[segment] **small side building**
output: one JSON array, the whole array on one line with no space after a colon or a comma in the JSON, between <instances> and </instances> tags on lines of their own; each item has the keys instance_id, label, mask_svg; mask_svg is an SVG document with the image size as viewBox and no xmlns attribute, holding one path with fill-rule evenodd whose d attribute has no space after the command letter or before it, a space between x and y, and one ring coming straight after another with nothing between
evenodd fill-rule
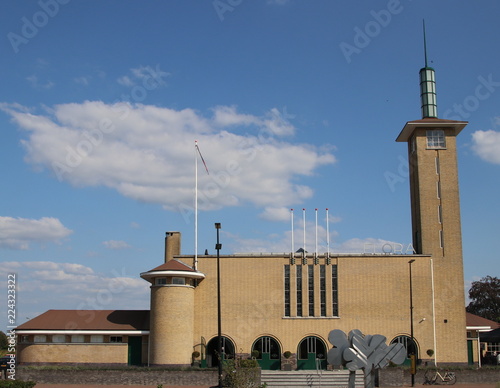
<instances>
[{"instance_id":1,"label":"small side building","mask_svg":"<svg viewBox=\"0 0 500 388\"><path fill-rule=\"evenodd\" d=\"M150 312L146 310L50 310L19 326L16 330L18 337L18 362L25 364L81 364L94 365L141 365L143 360L147 360L149 336L149 320Z\"/></svg>"}]
</instances>

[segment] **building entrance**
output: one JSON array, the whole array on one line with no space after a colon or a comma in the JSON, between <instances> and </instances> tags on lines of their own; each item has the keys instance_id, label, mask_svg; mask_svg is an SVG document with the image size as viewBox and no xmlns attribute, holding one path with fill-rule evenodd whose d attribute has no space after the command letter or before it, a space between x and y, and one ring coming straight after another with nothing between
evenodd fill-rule
<instances>
[{"instance_id":1,"label":"building entrance","mask_svg":"<svg viewBox=\"0 0 500 388\"><path fill-rule=\"evenodd\" d=\"M264 336L257 339L254 343L252 347L252 355L257 354L256 358L262 370L281 370L281 351L279 343L273 338L268 336Z\"/></svg>"},{"instance_id":2,"label":"building entrance","mask_svg":"<svg viewBox=\"0 0 500 388\"><path fill-rule=\"evenodd\" d=\"M142 362L142 337L138 336L129 336L128 339L128 365L140 366Z\"/></svg>"},{"instance_id":3,"label":"building entrance","mask_svg":"<svg viewBox=\"0 0 500 388\"><path fill-rule=\"evenodd\" d=\"M218 353L218 337L212 338L208 343L206 347L206 359L207 367L217 367L219 364L219 360L234 359L235 355L235 347L233 343L229 338L222 336L222 353L220 356Z\"/></svg>"},{"instance_id":4,"label":"building entrance","mask_svg":"<svg viewBox=\"0 0 500 388\"><path fill-rule=\"evenodd\" d=\"M297 370L306 370L315 369L318 367L321 369L326 369L327 364L326 355L326 346L324 342L318 337L310 336L303 339L300 343L298 347L297 358Z\"/></svg>"},{"instance_id":5,"label":"building entrance","mask_svg":"<svg viewBox=\"0 0 500 388\"><path fill-rule=\"evenodd\" d=\"M404 346L407 351L406 359L402 365L409 366L410 366L411 363L410 356L412 353L416 355L415 356L416 360L419 360L418 347L416 343L412 338L408 336L403 335L395 338L391 341L391 344L396 343L400 343Z\"/></svg>"}]
</instances>

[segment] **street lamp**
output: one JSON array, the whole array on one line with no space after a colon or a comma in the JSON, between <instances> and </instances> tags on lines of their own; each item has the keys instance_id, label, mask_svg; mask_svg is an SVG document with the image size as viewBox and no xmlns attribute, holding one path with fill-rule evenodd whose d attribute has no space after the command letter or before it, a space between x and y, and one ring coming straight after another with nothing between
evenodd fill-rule
<instances>
[{"instance_id":1,"label":"street lamp","mask_svg":"<svg viewBox=\"0 0 500 388\"><path fill-rule=\"evenodd\" d=\"M218 370L218 387L222 388L222 341L221 318L221 303L220 280L220 249L222 248L222 244L220 244L219 236L219 232L221 228L221 223L215 223L215 227L217 232L217 241L215 247L217 254L217 304L218 326L218 353L219 357Z\"/></svg>"},{"instance_id":2,"label":"street lamp","mask_svg":"<svg viewBox=\"0 0 500 388\"><path fill-rule=\"evenodd\" d=\"M412 259L408 262L409 266L409 275L410 297L410 327L411 349L410 357L411 365L410 369L411 373L411 385L413 388L415 383L416 365L415 346L414 337L413 314L413 300L412 277L412 263L415 262L415 259Z\"/></svg>"}]
</instances>

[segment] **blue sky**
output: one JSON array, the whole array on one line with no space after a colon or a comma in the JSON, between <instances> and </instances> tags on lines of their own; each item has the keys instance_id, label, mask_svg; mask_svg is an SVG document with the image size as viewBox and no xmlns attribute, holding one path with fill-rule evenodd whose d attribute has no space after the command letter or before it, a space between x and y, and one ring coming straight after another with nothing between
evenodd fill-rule
<instances>
[{"instance_id":1,"label":"blue sky","mask_svg":"<svg viewBox=\"0 0 500 388\"><path fill-rule=\"evenodd\" d=\"M138 275L162 263L164 231L182 231L182 253L194 253L194 143L197 139L211 175L199 163L199 253L214 251L215 235L214 222L222 222L222 253L290 251L290 208L294 208L296 250L301 246L303 207L306 211L307 250L313 250L315 242L315 207L318 211L319 251L326 251L325 208L329 208L330 244L333 252L362 252L366 243L380 249L385 242L406 246L412 242L405 144L394 142L405 122L420 118L418 71L424 64L421 20L426 19L429 64L436 69L439 117L470 121L458 139L464 259L466 285L486 275L498 276L498 232L500 228L500 106L499 3L495 1L329 1L325 0L115 1L44 0L2 3L0 15L0 125L2 137L0 144L0 251L4 291L8 272L18 275L18 324L48 309L112 308L149 309L149 286Z\"/></svg>"}]
</instances>

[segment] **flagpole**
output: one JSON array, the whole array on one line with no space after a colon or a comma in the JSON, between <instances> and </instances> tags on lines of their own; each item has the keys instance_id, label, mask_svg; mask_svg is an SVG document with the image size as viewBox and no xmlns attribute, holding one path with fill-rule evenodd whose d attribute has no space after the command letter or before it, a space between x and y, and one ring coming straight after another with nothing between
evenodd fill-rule
<instances>
[{"instance_id":1,"label":"flagpole","mask_svg":"<svg viewBox=\"0 0 500 388\"><path fill-rule=\"evenodd\" d=\"M195 224L194 229L195 227L194 256L194 270L197 271L198 257L198 253L197 255L198 249L198 177L197 146L197 140L195 140L194 154L195 170Z\"/></svg>"}]
</instances>

